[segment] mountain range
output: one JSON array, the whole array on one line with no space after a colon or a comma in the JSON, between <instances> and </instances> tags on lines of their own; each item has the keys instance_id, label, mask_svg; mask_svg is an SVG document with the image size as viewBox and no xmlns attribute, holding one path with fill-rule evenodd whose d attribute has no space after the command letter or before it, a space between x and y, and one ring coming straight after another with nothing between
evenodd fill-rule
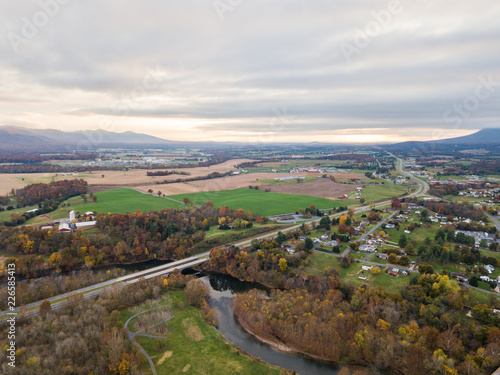
<instances>
[{"instance_id":1,"label":"mountain range","mask_svg":"<svg viewBox=\"0 0 500 375\"><path fill-rule=\"evenodd\" d=\"M429 143L446 144L453 145L485 145L500 144L500 128L487 128L489 129L484 129L472 134L465 136L460 137L437 140L428 142Z\"/></svg>"},{"instance_id":2,"label":"mountain range","mask_svg":"<svg viewBox=\"0 0 500 375\"><path fill-rule=\"evenodd\" d=\"M469 148L485 147L490 148L500 145L500 128L489 128L480 130L472 134L465 136L444 139L425 141L410 141L384 146L389 149L398 150L407 150L418 149L422 150L429 149L427 150L447 149L456 146L462 149Z\"/></svg>"},{"instance_id":3,"label":"mountain range","mask_svg":"<svg viewBox=\"0 0 500 375\"><path fill-rule=\"evenodd\" d=\"M31 129L13 126L0 126L0 150L19 151L49 151L64 150L71 151L77 149L94 149L102 147L129 147L134 145L141 146L150 146L154 145L161 146L177 144L187 144L187 142L181 142L171 141L148 135L129 131L120 133L102 130L98 130L67 132L51 129ZM453 138L429 141L417 142L413 141L384 146L396 149L410 149L436 145L449 146L489 146L500 145L500 129L496 128L482 129L475 133L465 136Z\"/></svg>"},{"instance_id":4,"label":"mountain range","mask_svg":"<svg viewBox=\"0 0 500 375\"><path fill-rule=\"evenodd\" d=\"M31 150L47 150L52 148L61 149L77 148L79 147L87 149L92 148L104 147L112 145L131 145L135 144L139 145L158 145L171 144L175 142L144 134L129 131L121 133L99 130L67 132L51 129L29 129L21 127L11 126L2 126L0 129L0 149L7 150L22 150L26 151Z\"/></svg>"}]
</instances>

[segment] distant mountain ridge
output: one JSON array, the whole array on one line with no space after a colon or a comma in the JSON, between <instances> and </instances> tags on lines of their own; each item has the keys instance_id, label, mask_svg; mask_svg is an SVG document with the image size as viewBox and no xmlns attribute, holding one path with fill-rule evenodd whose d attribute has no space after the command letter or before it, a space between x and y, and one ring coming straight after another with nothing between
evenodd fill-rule
<instances>
[{"instance_id":1,"label":"distant mountain ridge","mask_svg":"<svg viewBox=\"0 0 500 375\"><path fill-rule=\"evenodd\" d=\"M487 129L483 129L475 133L465 136L453 138L431 141L428 143L451 144L458 144L462 145L467 144L475 145L479 144L500 144L500 128L489 128Z\"/></svg>"},{"instance_id":2,"label":"distant mountain ridge","mask_svg":"<svg viewBox=\"0 0 500 375\"><path fill-rule=\"evenodd\" d=\"M446 139L423 141L410 141L384 146L391 149L405 149L407 150L415 148L420 148L428 146L430 147L435 146L454 146L454 145L466 147L467 146L473 147L474 146L491 146L500 145L500 128L486 128L478 131L470 135Z\"/></svg>"},{"instance_id":3,"label":"distant mountain ridge","mask_svg":"<svg viewBox=\"0 0 500 375\"><path fill-rule=\"evenodd\" d=\"M79 145L92 145L98 147L101 145L138 144L167 144L175 142L148 135L129 131L121 133L112 132L103 130L98 130L67 132L51 129L30 129L14 126L0 126L0 149L9 150L41 150L53 148L65 148L76 147Z\"/></svg>"}]
</instances>

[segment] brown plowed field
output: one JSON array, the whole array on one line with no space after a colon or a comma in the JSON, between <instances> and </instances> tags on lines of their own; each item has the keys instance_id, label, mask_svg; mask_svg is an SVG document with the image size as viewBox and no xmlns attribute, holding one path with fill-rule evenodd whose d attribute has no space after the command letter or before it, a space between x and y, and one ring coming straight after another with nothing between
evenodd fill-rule
<instances>
[{"instance_id":1,"label":"brown plowed field","mask_svg":"<svg viewBox=\"0 0 500 375\"><path fill-rule=\"evenodd\" d=\"M135 187L139 190L146 192L150 189L157 191L159 190L166 195L212 191L229 190L246 187L250 185L257 185L261 186L265 184L258 181L261 180L267 180L275 178L276 176L283 177L295 175L297 176L312 177L318 177L318 174L279 174L279 175L272 173L253 173L249 174L235 175L209 180L204 180L181 183L163 184L159 184L139 186Z\"/></svg>"},{"instance_id":2,"label":"brown plowed field","mask_svg":"<svg viewBox=\"0 0 500 375\"><path fill-rule=\"evenodd\" d=\"M183 183L178 183L159 185L153 185L137 186L136 189L146 192L150 189L156 191L160 190L163 194L172 195L186 193L193 193L211 191L230 190L240 188L245 188L251 185L258 185L262 189L268 188L273 192L280 192L292 194L300 194L331 198L338 198L345 194L350 192L358 186L363 186L363 184L354 185L348 184L336 183L327 178L300 183L280 185L271 185L260 181L272 179L277 176L281 177L292 176L315 177L320 177L320 174L288 174L282 173L278 174L270 173L252 173L221 178ZM351 178L359 178L364 177L359 175Z\"/></svg>"}]
</instances>

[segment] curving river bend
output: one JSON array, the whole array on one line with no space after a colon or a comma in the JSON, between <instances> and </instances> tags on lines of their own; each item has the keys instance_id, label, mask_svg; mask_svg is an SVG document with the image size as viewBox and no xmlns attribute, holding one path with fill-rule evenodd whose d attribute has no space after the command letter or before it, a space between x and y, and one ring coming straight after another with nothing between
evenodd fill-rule
<instances>
[{"instance_id":1,"label":"curving river bend","mask_svg":"<svg viewBox=\"0 0 500 375\"><path fill-rule=\"evenodd\" d=\"M246 352L256 357L260 357L263 361L297 373L301 375L336 375L344 367L350 368L351 372L355 370L362 370L366 374L380 374L382 373L370 368L347 365L335 366L327 362L310 358L299 354L280 351L267 344L260 341L245 331L236 320L233 311L233 301L235 294L248 291L255 288L264 289L259 285L239 281L229 276L217 275L211 275L200 278L210 287L210 305L217 312L219 320L219 325L218 329L226 339Z\"/></svg>"}]
</instances>

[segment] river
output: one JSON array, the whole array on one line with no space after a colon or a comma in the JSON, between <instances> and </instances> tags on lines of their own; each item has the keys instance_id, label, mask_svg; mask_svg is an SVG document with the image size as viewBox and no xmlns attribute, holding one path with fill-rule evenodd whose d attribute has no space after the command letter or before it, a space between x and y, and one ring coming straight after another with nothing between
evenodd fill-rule
<instances>
[{"instance_id":1,"label":"river","mask_svg":"<svg viewBox=\"0 0 500 375\"><path fill-rule=\"evenodd\" d=\"M357 366L347 365L336 366L330 363L323 361L309 358L300 354L281 351L271 346L260 341L245 331L236 320L233 311L233 302L235 294L248 291L255 288L267 290L259 285L239 281L229 276L217 275L202 276L202 279L210 287L210 298L209 302L212 308L218 313L219 323L218 329L226 339L246 352L256 357L260 357L263 361L297 373L301 375L336 375L343 367L347 367L352 372L356 370L362 370L366 374L382 374L375 370Z\"/></svg>"}]
</instances>

